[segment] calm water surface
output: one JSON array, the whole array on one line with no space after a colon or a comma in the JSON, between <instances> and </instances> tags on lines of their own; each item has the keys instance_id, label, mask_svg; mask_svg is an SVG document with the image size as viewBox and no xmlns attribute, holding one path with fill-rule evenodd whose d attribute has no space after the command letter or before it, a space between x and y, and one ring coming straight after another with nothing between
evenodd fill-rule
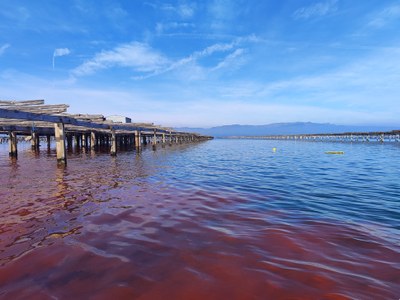
<instances>
[{"instance_id":1,"label":"calm water surface","mask_svg":"<svg viewBox=\"0 0 400 300\"><path fill-rule=\"evenodd\" d=\"M0 299L400 299L400 145L322 143L283 141L243 140L216 140L199 144L170 146L153 151L146 149L140 153L122 151L115 159L105 153L75 152L70 154L67 168L57 167L54 150L47 152L46 146L36 155L29 149L29 145L20 144L18 161L9 159L7 145L0 145ZM326 155L331 150L345 151L345 155Z\"/></svg>"}]
</instances>

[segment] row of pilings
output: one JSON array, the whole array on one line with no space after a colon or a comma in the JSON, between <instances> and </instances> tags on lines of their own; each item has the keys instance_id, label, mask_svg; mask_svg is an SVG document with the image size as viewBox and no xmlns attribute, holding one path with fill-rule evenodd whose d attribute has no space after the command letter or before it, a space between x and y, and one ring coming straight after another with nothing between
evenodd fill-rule
<instances>
[{"instance_id":1,"label":"row of pilings","mask_svg":"<svg viewBox=\"0 0 400 300\"><path fill-rule=\"evenodd\" d=\"M381 133L383 132L371 133L356 133L334 134L308 134L300 135L302 134L292 135L280 135L258 136L236 136L232 138L247 139L255 139L278 140L288 140L301 141L324 142L348 142L352 143L359 142L377 142L381 143L396 142L400 142L400 131L396 131Z\"/></svg>"},{"instance_id":2,"label":"row of pilings","mask_svg":"<svg viewBox=\"0 0 400 300\"><path fill-rule=\"evenodd\" d=\"M66 132L63 124L54 124L54 133L45 132L39 129L29 132L9 131L7 136L0 137L0 143L9 143L9 156L15 159L18 157L18 142L30 142L32 150L39 150L41 145L46 144L49 150L52 143L56 143L56 153L58 164L67 164L67 152L74 148L90 149L95 151L101 149L107 149L111 156L116 156L118 150L135 149L140 152L144 146L151 145L153 150L156 150L158 146L164 147L168 145L187 143L193 143L212 139L212 137L199 135L192 133L164 132L159 132L155 129L153 132L137 130L129 132L120 132L113 130L106 132L87 131L85 132Z\"/></svg>"}]
</instances>

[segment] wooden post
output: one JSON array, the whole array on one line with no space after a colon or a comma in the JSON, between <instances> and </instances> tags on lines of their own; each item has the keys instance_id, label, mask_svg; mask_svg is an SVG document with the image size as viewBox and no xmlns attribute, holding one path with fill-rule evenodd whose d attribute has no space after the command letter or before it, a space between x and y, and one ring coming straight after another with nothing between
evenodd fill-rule
<instances>
[{"instance_id":1,"label":"wooden post","mask_svg":"<svg viewBox=\"0 0 400 300\"><path fill-rule=\"evenodd\" d=\"M135 136L135 147L138 149L142 148L141 147L141 132L137 130L137 131L134 132Z\"/></svg>"},{"instance_id":2,"label":"wooden post","mask_svg":"<svg viewBox=\"0 0 400 300\"><path fill-rule=\"evenodd\" d=\"M73 148L72 143L73 145L73 137L71 133L67 133L69 134L66 134L66 146L68 151L72 151Z\"/></svg>"},{"instance_id":3,"label":"wooden post","mask_svg":"<svg viewBox=\"0 0 400 300\"><path fill-rule=\"evenodd\" d=\"M117 143L116 134L114 129L112 129L111 132L111 144L110 155L112 156L116 156L117 152Z\"/></svg>"},{"instance_id":4,"label":"wooden post","mask_svg":"<svg viewBox=\"0 0 400 300\"><path fill-rule=\"evenodd\" d=\"M34 150L38 150L39 148L39 136L33 129L31 132L31 148Z\"/></svg>"},{"instance_id":5,"label":"wooden post","mask_svg":"<svg viewBox=\"0 0 400 300\"><path fill-rule=\"evenodd\" d=\"M91 140L90 143L91 149L94 149L96 146L96 136L95 132L92 131L90 135Z\"/></svg>"},{"instance_id":6,"label":"wooden post","mask_svg":"<svg viewBox=\"0 0 400 300\"><path fill-rule=\"evenodd\" d=\"M86 143L87 139L86 141L86 135L84 132L81 136L81 140L82 148L86 148L87 144Z\"/></svg>"},{"instance_id":7,"label":"wooden post","mask_svg":"<svg viewBox=\"0 0 400 300\"><path fill-rule=\"evenodd\" d=\"M56 123L54 124L55 130L56 147L57 159L58 163L66 165L67 163L66 151L65 134L64 124L62 123Z\"/></svg>"},{"instance_id":8,"label":"wooden post","mask_svg":"<svg viewBox=\"0 0 400 300\"><path fill-rule=\"evenodd\" d=\"M166 142L166 134L164 133L162 133L162 146L164 149Z\"/></svg>"},{"instance_id":9,"label":"wooden post","mask_svg":"<svg viewBox=\"0 0 400 300\"><path fill-rule=\"evenodd\" d=\"M154 129L153 134L153 139L152 144L155 145L157 144L157 136L156 129Z\"/></svg>"},{"instance_id":10,"label":"wooden post","mask_svg":"<svg viewBox=\"0 0 400 300\"><path fill-rule=\"evenodd\" d=\"M50 149L51 145L51 136L50 135L46 135L47 141L47 148Z\"/></svg>"},{"instance_id":11,"label":"wooden post","mask_svg":"<svg viewBox=\"0 0 400 300\"><path fill-rule=\"evenodd\" d=\"M15 132L11 131L9 133L9 156L12 157L17 158L17 137Z\"/></svg>"},{"instance_id":12,"label":"wooden post","mask_svg":"<svg viewBox=\"0 0 400 300\"><path fill-rule=\"evenodd\" d=\"M78 148L80 147L80 136L77 132L74 137L75 137L75 147Z\"/></svg>"},{"instance_id":13,"label":"wooden post","mask_svg":"<svg viewBox=\"0 0 400 300\"><path fill-rule=\"evenodd\" d=\"M153 150L156 150L157 142L156 128L155 130L154 128L153 133L152 146Z\"/></svg>"}]
</instances>

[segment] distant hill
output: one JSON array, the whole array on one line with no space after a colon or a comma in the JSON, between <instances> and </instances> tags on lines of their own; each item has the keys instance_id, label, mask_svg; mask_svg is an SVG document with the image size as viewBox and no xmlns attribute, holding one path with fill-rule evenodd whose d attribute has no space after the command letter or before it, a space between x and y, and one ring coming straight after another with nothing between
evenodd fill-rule
<instances>
[{"instance_id":1,"label":"distant hill","mask_svg":"<svg viewBox=\"0 0 400 300\"><path fill-rule=\"evenodd\" d=\"M281 135L298 134L336 133L353 132L369 132L398 130L400 127L376 126L362 126L340 125L325 123L299 122L293 122L291 123L276 123L265 125L237 125L239 124L219 126L210 128L175 128L176 130L190 132L194 132L206 135L210 135L216 137L245 136Z\"/></svg>"}]
</instances>

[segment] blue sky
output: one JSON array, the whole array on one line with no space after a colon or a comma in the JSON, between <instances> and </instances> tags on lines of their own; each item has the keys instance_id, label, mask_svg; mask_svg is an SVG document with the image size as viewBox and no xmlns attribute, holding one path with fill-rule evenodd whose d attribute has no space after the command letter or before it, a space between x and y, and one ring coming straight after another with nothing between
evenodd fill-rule
<instances>
[{"instance_id":1,"label":"blue sky","mask_svg":"<svg viewBox=\"0 0 400 300\"><path fill-rule=\"evenodd\" d=\"M226 124L267 124L277 122L307 121L340 124L365 124L400 126L400 1L370 0L283 0L157 1L108 1L2 0L0 4L0 100L45 99L48 104L69 103L71 113L117 114L132 117L133 121L175 126L207 127Z\"/></svg>"}]
</instances>

